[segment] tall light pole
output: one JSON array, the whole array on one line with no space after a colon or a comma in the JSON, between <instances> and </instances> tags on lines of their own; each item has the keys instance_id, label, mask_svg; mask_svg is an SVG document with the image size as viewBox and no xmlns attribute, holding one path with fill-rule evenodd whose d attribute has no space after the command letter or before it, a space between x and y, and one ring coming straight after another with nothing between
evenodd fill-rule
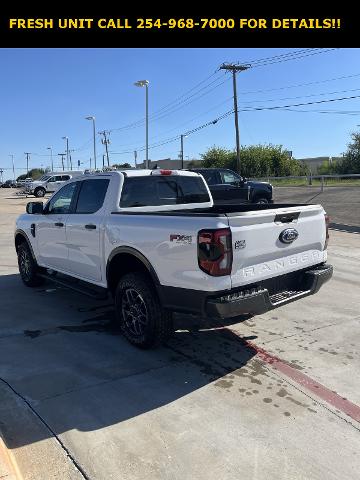
<instances>
[{"instance_id":1,"label":"tall light pole","mask_svg":"<svg viewBox=\"0 0 360 480\"><path fill-rule=\"evenodd\" d=\"M88 120L92 120L93 124L93 143L94 161L94 167L96 171L96 141L95 124L95 116L87 116L89 117L84 117Z\"/></svg>"},{"instance_id":2,"label":"tall light pole","mask_svg":"<svg viewBox=\"0 0 360 480\"><path fill-rule=\"evenodd\" d=\"M12 154L8 155L12 158L12 165L13 173L14 181L16 180L15 176L15 172L14 159L14 155Z\"/></svg>"},{"instance_id":3,"label":"tall light pole","mask_svg":"<svg viewBox=\"0 0 360 480\"><path fill-rule=\"evenodd\" d=\"M235 120L236 140L237 162L237 170L239 174L241 173L240 150L240 137L238 119L238 111L237 96L236 73L239 71L243 71L249 69L252 65L245 65L225 64L225 63L220 66L220 69L226 70L232 72L233 80L233 88L234 108Z\"/></svg>"},{"instance_id":4,"label":"tall light pole","mask_svg":"<svg viewBox=\"0 0 360 480\"><path fill-rule=\"evenodd\" d=\"M138 87L145 87L146 89L146 155L145 166L148 170L149 166L148 147L148 89L149 81L147 80L140 80L134 83L134 85Z\"/></svg>"},{"instance_id":5,"label":"tall light pole","mask_svg":"<svg viewBox=\"0 0 360 480\"><path fill-rule=\"evenodd\" d=\"M69 138L67 136L63 136L65 137L62 137L62 139L66 140L66 152L67 166L67 170L69 170Z\"/></svg>"},{"instance_id":6,"label":"tall light pole","mask_svg":"<svg viewBox=\"0 0 360 480\"><path fill-rule=\"evenodd\" d=\"M52 147L47 147L48 150L50 150L51 162L51 169L52 173L54 171L53 162L53 156Z\"/></svg>"}]
</instances>

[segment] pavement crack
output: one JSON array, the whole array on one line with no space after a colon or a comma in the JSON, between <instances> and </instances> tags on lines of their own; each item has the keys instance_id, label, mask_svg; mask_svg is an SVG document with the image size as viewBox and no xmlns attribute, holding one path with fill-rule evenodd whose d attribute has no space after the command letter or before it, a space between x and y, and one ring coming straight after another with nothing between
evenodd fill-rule
<instances>
[{"instance_id":1,"label":"pavement crack","mask_svg":"<svg viewBox=\"0 0 360 480\"><path fill-rule=\"evenodd\" d=\"M333 323L331 324L325 325L313 328L314 329L304 330L304 329L295 333L285 336L280 336L282 335L278 334L277 338L274 338L267 341L261 342L264 344L268 344L281 339L286 339L294 337L299 335L300 334L305 334L313 332L322 329L338 325L338 323ZM346 321L351 321L355 320L351 318Z\"/></svg>"}]
</instances>

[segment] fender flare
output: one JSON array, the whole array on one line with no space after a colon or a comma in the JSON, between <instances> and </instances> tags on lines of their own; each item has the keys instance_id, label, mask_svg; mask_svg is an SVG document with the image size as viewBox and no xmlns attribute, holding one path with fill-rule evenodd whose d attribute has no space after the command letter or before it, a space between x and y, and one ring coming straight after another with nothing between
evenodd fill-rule
<instances>
[{"instance_id":1,"label":"fender flare","mask_svg":"<svg viewBox=\"0 0 360 480\"><path fill-rule=\"evenodd\" d=\"M33 258L36 262L36 259L31 242L30 242L28 237L26 233L22 229L18 229L15 231L14 238L15 240L17 236L20 235L24 238L27 243L32 255ZM15 248L17 252L16 242L15 243Z\"/></svg>"},{"instance_id":2,"label":"fender flare","mask_svg":"<svg viewBox=\"0 0 360 480\"><path fill-rule=\"evenodd\" d=\"M106 279L108 283L109 267L112 260L116 255L121 254L126 254L131 255L142 263L149 273L156 286L160 286L160 282L156 272L149 260L139 251L132 247L124 246L120 246L112 250L107 260L106 269Z\"/></svg>"}]
</instances>

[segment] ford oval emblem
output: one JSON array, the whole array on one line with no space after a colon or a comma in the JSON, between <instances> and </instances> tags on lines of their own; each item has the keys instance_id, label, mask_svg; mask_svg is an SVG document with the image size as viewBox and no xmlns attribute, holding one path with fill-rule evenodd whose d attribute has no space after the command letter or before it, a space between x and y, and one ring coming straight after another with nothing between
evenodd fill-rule
<instances>
[{"instance_id":1,"label":"ford oval emblem","mask_svg":"<svg viewBox=\"0 0 360 480\"><path fill-rule=\"evenodd\" d=\"M289 244L296 240L297 239L299 235L297 230L293 228L289 228L282 231L279 236L279 239L282 243Z\"/></svg>"}]
</instances>

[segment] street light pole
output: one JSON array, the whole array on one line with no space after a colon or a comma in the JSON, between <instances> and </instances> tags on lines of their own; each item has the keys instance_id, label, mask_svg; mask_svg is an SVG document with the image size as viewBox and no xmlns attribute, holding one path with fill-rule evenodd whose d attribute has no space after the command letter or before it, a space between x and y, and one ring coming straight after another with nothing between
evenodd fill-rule
<instances>
[{"instance_id":1,"label":"street light pole","mask_svg":"<svg viewBox=\"0 0 360 480\"><path fill-rule=\"evenodd\" d=\"M50 150L51 162L51 169L52 173L54 171L53 162L53 156L52 147L47 147L48 150Z\"/></svg>"},{"instance_id":2,"label":"street light pole","mask_svg":"<svg viewBox=\"0 0 360 480\"><path fill-rule=\"evenodd\" d=\"M84 117L88 120L92 120L93 124L93 144L94 162L94 167L96 171L96 141L95 124L95 116L87 116L89 117Z\"/></svg>"},{"instance_id":3,"label":"street light pole","mask_svg":"<svg viewBox=\"0 0 360 480\"><path fill-rule=\"evenodd\" d=\"M239 71L243 71L249 69L252 65L245 65L225 64L225 63L220 66L220 69L226 70L232 72L233 80L233 88L234 108L235 120L236 140L237 162L237 170L239 174L241 173L240 150L240 138L238 118L238 109L237 96L236 73Z\"/></svg>"},{"instance_id":4,"label":"street light pole","mask_svg":"<svg viewBox=\"0 0 360 480\"><path fill-rule=\"evenodd\" d=\"M149 169L149 157L148 152L149 148L148 143L148 122L149 124L148 117L149 117L148 112L148 89L149 81L147 80L140 80L134 83L134 85L138 87L145 87L146 89L146 107L145 111L146 115L145 121L146 119L146 153L145 168Z\"/></svg>"}]
</instances>

